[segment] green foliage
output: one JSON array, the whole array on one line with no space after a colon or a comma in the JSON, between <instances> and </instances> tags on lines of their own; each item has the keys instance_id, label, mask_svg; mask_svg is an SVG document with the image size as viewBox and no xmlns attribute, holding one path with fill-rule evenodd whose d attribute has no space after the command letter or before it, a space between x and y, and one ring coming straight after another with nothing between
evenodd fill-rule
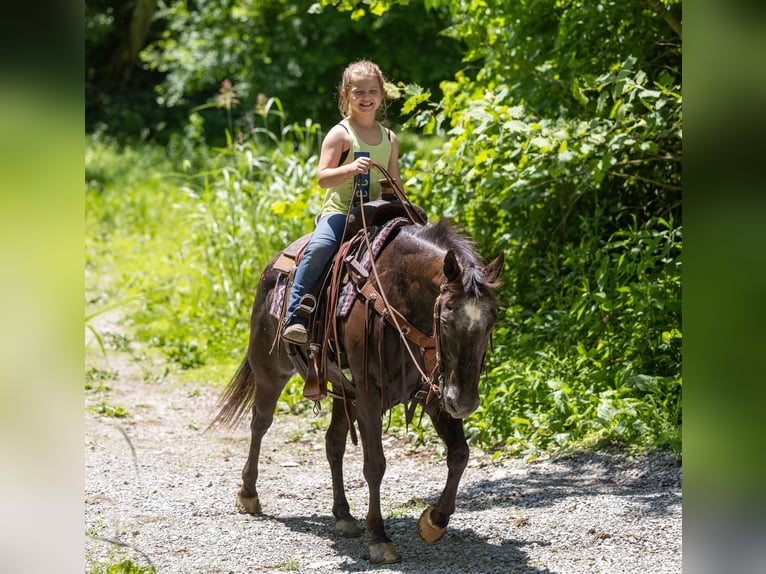
<instances>
[{"instance_id":1,"label":"green foliage","mask_svg":"<svg viewBox=\"0 0 766 574\"><path fill-rule=\"evenodd\" d=\"M106 574L153 574L157 570L152 566L142 566L133 564L131 560L126 559L119 563L111 566L106 570Z\"/></svg>"},{"instance_id":2,"label":"green foliage","mask_svg":"<svg viewBox=\"0 0 766 574\"><path fill-rule=\"evenodd\" d=\"M298 117L336 118L334 91L340 69L353 57L373 57L399 84L406 129L400 130L401 167L409 195L433 217L443 214L460 222L487 260L503 249L507 265L499 295L503 307L488 362L480 411L465 422L473 445L533 456L540 451L577 445L680 448L681 401L682 121L680 25L679 0L587 3L583 0L531 0L501 4L479 0L427 0L421 3L380 0L320 4L231 0L214 6L168 2L159 16L163 29L142 56L144 64L164 77L157 90L164 105L196 105L182 131L169 136L166 151L117 149L98 137L91 139L86 160L88 230L86 271L96 274L104 265L126 296L139 294L141 305L132 315L138 337L154 342L183 369L238 361L246 344L249 314L258 274L272 254L309 229L321 195L314 181L321 131L316 121L296 122L288 117L285 107ZM301 404L298 382L284 396L279 408L295 411ZM435 23L447 24L440 50L423 47L435 38ZM464 46L460 71L451 57L456 46ZM423 55L397 66L401 53ZM416 426L414 443L426 442L424 430ZM393 428L404 426L399 410L393 414Z\"/></svg>"},{"instance_id":3,"label":"green foliage","mask_svg":"<svg viewBox=\"0 0 766 574\"><path fill-rule=\"evenodd\" d=\"M680 446L681 345L681 144L680 47L667 39L675 33L656 13L630 2L596 16L596 5L543 1L516 4L488 12L482 2L450 2L456 23L451 31L473 48L465 57L481 66L476 74L459 74L443 84L444 98L434 103L419 86L407 86L403 109L410 113L409 126L445 136L441 151L418 158L406 172L409 187L419 189L428 212L445 214L460 221L488 257L503 248L508 266L501 298L506 304L505 317L496 331L497 356L491 360L480 414L468 420L469 433L481 442L528 452L586 442ZM598 57L582 46L601 45ZM665 38L666 52L657 54L657 46Z\"/></svg>"},{"instance_id":4,"label":"green foliage","mask_svg":"<svg viewBox=\"0 0 766 574\"><path fill-rule=\"evenodd\" d=\"M153 566L143 566L134 564L130 559L126 558L117 563L109 564L96 564L92 565L89 571L89 574L154 574L157 569Z\"/></svg>"},{"instance_id":5,"label":"green foliage","mask_svg":"<svg viewBox=\"0 0 766 574\"><path fill-rule=\"evenodd\" d=\"M542 294L536 314L517 305L506 309L507 322L496 331L497 352L491 361L480 414L470 423L482 442L490 441L494 432L505 438L505 445L515 450L533 451L538 448L563 447L574 441L596 441L627 445L680 446L681 405L680 256L681 245L680 230L659 219L644 228L617 233L602 247L570 246L557 261L567 267L566 280L554 279L558 286L538 284Z\"/></svg>"},{"instance_id":6,"label":"green foliage","mask_svg":"<svg viewBox=\"0 0 766 574\"><path fill-rule=\"evenodd\" d=\"M117 371L112 369L108 370L100 369L96 367L87 368L85 375L85 391L100 392L105 392L111 389L104 381L116 380L119 374Z\"/></svg>"},{"instance_id":7,"label":"green foliage","mask_svg":"<svg viewBox=\"0 0 766 574\"><path fill-rule=\"evenodd\" d=\"M313 403L306 400L303 396L303 391L304 381L298 376L294 376L288 383L282 392L276 408L280 412L284 412L294 414L299 414L309 412L313 407ZM321 421L324 425L328 424L329 419L322 417Z\"/></svg>"},{"instance_id":8,"label":"green foliage","mask_svg":"<svg viewBox=\"0 0 766 574\"><path fill-rule=\"evenodd\" d=\"M113 418L130 418L131 415L122 407L110 405L104 402L100 402L100 403L89 408L90 410L100 415Z\"/></svg>"},{"instance_id":9,"label":"green foliage","mask_svg":"<svg viewBox=\"0 0 766 574\"><path fill-rule=\"evenodd\" d=\"M101 131L122 137L149 137L166 143L188 119L188 109L196 107L210 129L207 135L210 145L222 145L227 120L206 104L214 103L219 85L228 79L236 88L242 105L231 113L235 131L245 131L261 96L274 97L283 102L291 114L290 122L311 118L326 129L339 119L336 89L344 66L357 58L375 59L393 81L419 82L438 92L439 82L461 66L461 44L439 32L446 26L447 9L427 10L419 3L395 6L389 10L362 12L354 19L330 5L321 5L313 0L270 0L262 3L243 0L192 3L179 0L160 2L148 37L128 82L117 84L108 81L110 58L127 32L119 23L130 19L129 7L114 0L96 0L86 6L86 123L88 132ZM399 54L419 54L412 58L401 58Z\"/></svg>"},{"instance_id":10,"label":"green foliage","mask_svg":"<svg viewBox=\"0 0 766 574\"><path fill-rule=\"evenodd\" d=\"M300 564L295 558L291 557L286 557L284 560L275 566L276 569L286 571L300 571Z\"/></svg>"},{"instance_id":11,"label":"green foliage","mask_svg":"<svg viewBox=\"0 0 766 574\"><path fill-rule=\"evenodd\" d=\"M261 127L253 128L249 141L214 150L201 171L140 178L133 170L123 180L134 185L120 189L115 182L89 186L86 202L92 215L88 219L90 237L109 239L109 246L94 246L92 251L104 249L116 258L111 262L126 293L140 294L142 304L131 316L138 337L158 347L183 370L200 367L214 357L230 360L241 357L249 326L247 320L260 271L277 251L309 229L321 195L315 183L316 156L322 135L317 125L309 121L302 125L284 125L277 134ZM90 178L111 169L115 150L94 140L85 165ZM270 114L280 114L280 104L275 101ZM135 153L128 147L124 152L129 162ZM192 163L186 158L177 159L189 169Z\"/></svg>"}]
</instances>

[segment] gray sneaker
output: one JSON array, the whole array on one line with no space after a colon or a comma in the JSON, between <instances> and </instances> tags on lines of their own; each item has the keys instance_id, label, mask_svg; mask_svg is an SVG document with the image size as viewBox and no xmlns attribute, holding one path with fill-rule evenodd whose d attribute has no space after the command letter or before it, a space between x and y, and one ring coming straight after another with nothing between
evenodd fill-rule
<instances>
[{"instance_id":1,"label":"gray sneaker","mask_svg":"<svg viewBox=\"0 0 766 574\"><path fill-rule=\"evenodd\" d=\"M294 344L305 344L308 340L308 335L306 327L299 323L292 323L285 327L282 333L282 338Z\"/></svg>"}]
</instances>

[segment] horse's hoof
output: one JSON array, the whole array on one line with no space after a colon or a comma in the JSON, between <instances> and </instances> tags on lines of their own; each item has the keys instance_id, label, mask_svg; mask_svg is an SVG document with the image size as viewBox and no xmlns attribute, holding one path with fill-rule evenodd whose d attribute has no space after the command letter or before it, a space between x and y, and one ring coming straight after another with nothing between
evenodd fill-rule
<instances>
[{"instance_id":1,"label":"horse's hoof","mask_svg":"<svg viewBox=\"0 0 766 574\"><path fill-rule=\"evenodd\" d=\"M258 496L250 497L245 497L240 494L237 495L236 505L238 509L241 513L246 513L254 515L262 513L261 507Z\"/></svg>"},{"instance_id":2,"label":"horse's hoof","mask_svg":"<svg viewBox=\"0 0 766 574\"><path fill-rule=\"evenodd\" d=\"M369 545L370 562L376 564L388 564L401 562L401 557L395 549L392 542L387 542L383 543L373 544Z\"/></svg>"},{"instance_id":3,"label":"horse's hoof","mask_svg":"<svg viewBox=\"0 0 766 574\"><path fill-rule=\"evenodd\" d=\"M425 542L432 543L436 542L443 536L446 531L446 526L442 528L434 525L431 519L431 513L434 508L433 504L425 509L420 518L418 524L418 532L420 536Z\"/></svg>"},{"instance_id":4,"label":"horse's hoof","mask_svg":"<svg viewBox=\"0 0 766 574\"><path fill-rule=\"evenodd\" d=\"M343 519L338 519L335 524L335 532L344 537L358 537L362 535L362 530L359 526L356 520L347 518Z\"/></svg>"}]
</instances>

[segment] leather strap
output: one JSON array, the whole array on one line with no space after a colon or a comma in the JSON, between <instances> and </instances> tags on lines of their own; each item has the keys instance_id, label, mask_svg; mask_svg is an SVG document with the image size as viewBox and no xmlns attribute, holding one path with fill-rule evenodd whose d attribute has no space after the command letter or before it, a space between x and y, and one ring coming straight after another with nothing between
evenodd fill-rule
<instances>
[{"instance_id":1,"label":"leather strap","mask_svg":"<svg viewBox=\"0 0 766 574\"><path fill-rule=\"evenodd\" d=\"M385 304L377 289L368 281L365 280L362 284L358 286L359 293L364 297L366 301L372 304L376 312L394 327L399 327L404 336L418 347L422 354L424 359L425 369L428 374L432 374L437 364L437 353L436 342L434 337L426 335L409 322L403 315L394 309L393 311L396 315L396 321L391 315L386 308Z\"/></svg>"}]
</instances>

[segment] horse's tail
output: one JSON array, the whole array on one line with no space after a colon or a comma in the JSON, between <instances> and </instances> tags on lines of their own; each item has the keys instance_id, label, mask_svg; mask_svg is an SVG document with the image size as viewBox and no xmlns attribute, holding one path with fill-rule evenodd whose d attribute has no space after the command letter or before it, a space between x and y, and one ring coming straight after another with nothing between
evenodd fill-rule
<instances>
[{"instance_id":1,"label":"horse's tail","mask_svg":"<svg viewBox=\"0 0 766 574\"><path fill-rule=\"evenodd\" d=\"M246 412L252 408L255 398L255 383L249 361L245 358L232 379L224 391L218 402L220 410L208 427L208 430L215 426L222 426L231 430L240 423Z\"/></svg>"}]
</instances>

